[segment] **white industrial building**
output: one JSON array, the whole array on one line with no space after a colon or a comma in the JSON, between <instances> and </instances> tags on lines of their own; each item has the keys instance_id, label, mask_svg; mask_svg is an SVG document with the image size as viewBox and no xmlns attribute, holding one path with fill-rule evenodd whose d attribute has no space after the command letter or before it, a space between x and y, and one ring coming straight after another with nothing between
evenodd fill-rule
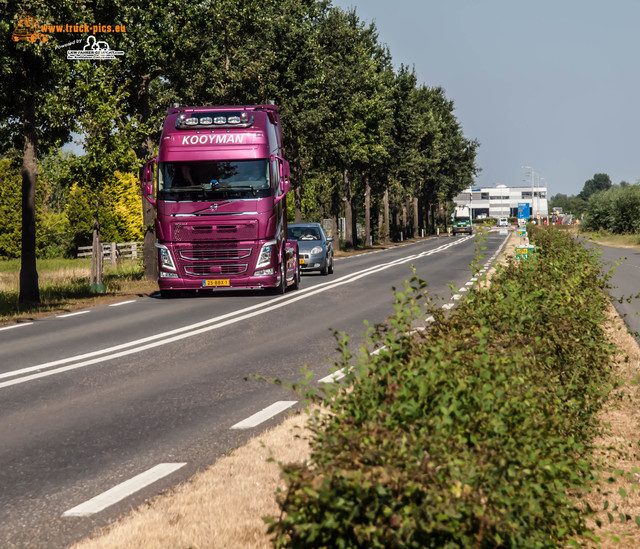
<instances>
[{"instance_id":1,"label":"white industrial building","mask_svg":"<svg viewBox=\"0 0 640 549\"><path fill-rule=\"evenodd\" d=\"M459 194L454 200L457 205L470 207L473 219L488 217L496 218L503 217L517 217L519 204L528 203L533 218L542 218L548 216L547 188L543 186L535 186L532 198L532 186L509 187L505 185L498 185L494 187L470 188Z\"/></svg>"}]
</instances>

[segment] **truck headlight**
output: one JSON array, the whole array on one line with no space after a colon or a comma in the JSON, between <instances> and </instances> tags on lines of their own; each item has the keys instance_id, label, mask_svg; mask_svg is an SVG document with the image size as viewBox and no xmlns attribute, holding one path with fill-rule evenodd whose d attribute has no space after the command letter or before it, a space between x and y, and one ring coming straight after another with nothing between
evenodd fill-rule
<instances>
[{"instance_id":1,"label":"truck headlight","mask_svg":"<svg viewBox=\"0 0 640 549\"><path fill-rule=\"evenodd\" d=\"M257 269L263 268L271 265L272 259L272 255L273 251L276 241L270 241L264 244L261 249L257 259L256 268Z\"/></svg>"},{"instance_id":2,"label":"truck headlight","mask_svg":"<svg viewBox=\"0 0 640 549\"><path fill-rule=\"evenodd\" d=\"M176 268L169 250L166 246L156 243L155 246L159 249L160 267L171 270L176 271Z\"/></svg>"}]
</instances>

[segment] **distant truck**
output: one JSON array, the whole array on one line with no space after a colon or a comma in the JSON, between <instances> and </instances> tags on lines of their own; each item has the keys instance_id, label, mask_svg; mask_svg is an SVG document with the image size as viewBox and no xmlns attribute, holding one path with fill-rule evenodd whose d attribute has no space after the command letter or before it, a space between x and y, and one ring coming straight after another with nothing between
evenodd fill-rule
<instances>
[{"instance_id":1,"label":"distant truck","mask_svg":"<svg viewBox=\"0 0 640 549\"><path fill-rule=\"evenodd\" d=\"M289 164L283 157L282 132L278 109L275 105L195 107L172 107L168 109L161 136L158 155L150 160L143 169L143 193L156 210L156 227L159 273L158 283L162 295L169 295L178 290L211 290L223 288L272 289L277 293L284 293L289 286L298 288L300 277L297 242L287 240L286 195L290 189Z\"/></svg>"},{"instance_id":2,"label":"distant truck","mask_svg":"<svg viewBox=\"0 0 640 549\"><path fill-rule=\"evenodd\" d=\"M473 234L473 229L471 217L471 212L469 206L457 205L453 214L452 231L453 235L462 234Z\"/></svg>"}]
</instances>

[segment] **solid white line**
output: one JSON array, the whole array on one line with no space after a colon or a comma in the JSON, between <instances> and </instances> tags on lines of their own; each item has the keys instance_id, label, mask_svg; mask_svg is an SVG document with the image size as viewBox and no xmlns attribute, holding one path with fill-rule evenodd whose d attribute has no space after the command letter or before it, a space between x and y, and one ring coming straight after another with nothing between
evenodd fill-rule
<instances>
[{"instance_id":1,"label":"solid white line","mask_svg":"<svg viewBox=\"0 0 640 549\"><path fill-rule=\"evenodd\" d=\"M116 307L127 304L134 303L138 300L129 300L125 301L111 304L110 303L109 307Z\"/></svg>"},{"instance_id":2,"label":"solid white line","mask_svg":"<svg viewBox=\"0 0 640 549\"><path fill-rule=\"evenodd\" d=\"M267 305L260 303L239 311L235 311L191 325L100 350L0 374L0 379L19 376L32 372L37 373L0 383L0 388L11 386L118 358L126 356L204 333L250 318L261 315L342 285L349 284L372 274L442 251L465 241L472 237L466 237L430 250L371 267L356 273L317 285L312 288L298 291L293 296L285 295L270 300ZM73 362L78 360L82 361L64 367L43 371L48 368Z\"/></svg>"},{"instance_id":3,"label":"solid white line","mask_svg":"<svg viewBox=\"0 0 640 549\"><path fill-rule=\"evenodd\" d=\"M340 369L319 380L319 383L332 383L338 381L343 378L345 377L344 369Z\"/></svg>"},{"instance_id":4,"label":"solid white line","mask_svg":"<svg viewBox=\"0 0 640 549\"><path fill-rule=\"evenodd\" d=\"M86 310L88 311L83 311L65 314L61 315L57 315L56 318L66 318L81 315L89 313L90 311Z\"/></svg>"},{"instance_id":5,"label":"solid white line","mask_svg":"<svg viewBox=\"0 0 640 549\"><path fill-rule=\"evenodd\" d=\"M246 429L254 427L264 422L285 410L291 407L297 403L297 401L278 401L257 413L242 421L232 426L231 429Z\"/></svg>"},{"instance_id":6,"label":"solid white line","mask_svg":"<svg viewBox=\"0 0 640 549\"><path fill-rule=\"evenodd\" d=\"M79 505L63 513L62 517L82 517L95 514L116 503L186 465L186 463L163 463L152 468Z\"/></svg>"},{"instance_id":7,"label":"solid white line","mask_svg":"<svg viewBox=\"0 0 640 549\"><path fill-rule=\"evenodd\" d=\"M0 327L0 331L3 331L21 327L24 326L28 326L33 324L33 322L29 322L25 323L21 323L9 326L4 327Z\"/></svg>"}]
</instances>

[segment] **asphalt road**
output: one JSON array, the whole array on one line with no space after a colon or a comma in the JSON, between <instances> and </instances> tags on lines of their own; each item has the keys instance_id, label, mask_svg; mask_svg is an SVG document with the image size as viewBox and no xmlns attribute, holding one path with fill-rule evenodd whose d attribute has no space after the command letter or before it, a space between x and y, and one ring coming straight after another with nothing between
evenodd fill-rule
<instances>
[{"instance_id":1,"label":"asphalt road","mask_svg":"<svg viewBox=\"0 0 640 549\"><path fill-rule=\"evenodd\" d=\"M634 249L598 246L602 253L601 260L604 264L606 273L612 268L609 292L614 299L613 304L638 343L640 343L640 250Z\"/></svg>"},{"instance_id":2,"label":"asphalt road","mask_svg":"<svg viewBox=\"0 0 640 549\"><path fill-rule=\"evenodd\" d=\"M438 297L446 308L455 303L451 290L467 289L473 275L469 266L476 253L476 238L461 236L430 239L378 252L337 260L333 276L304 275L300 290L276 297L258 293L222 291L209 297L195 296L175 299L141 298L0 329L0 548L62 548L78 540L161 491L183 481L256 434L278 422L299 400L285 388L250 377L256 375L288 381L298 380L306 363L314 373L314 384L329 375L337 354L332 329L349 333L354 346L361 344L365 319L372 323L384 321L393 311L392 287L401 288L414 266L419 276L428 281L430 296ZM492 260L506 241L507 231L495 231L487 236L481 266Z\"/></svg>"}]
</instances>

